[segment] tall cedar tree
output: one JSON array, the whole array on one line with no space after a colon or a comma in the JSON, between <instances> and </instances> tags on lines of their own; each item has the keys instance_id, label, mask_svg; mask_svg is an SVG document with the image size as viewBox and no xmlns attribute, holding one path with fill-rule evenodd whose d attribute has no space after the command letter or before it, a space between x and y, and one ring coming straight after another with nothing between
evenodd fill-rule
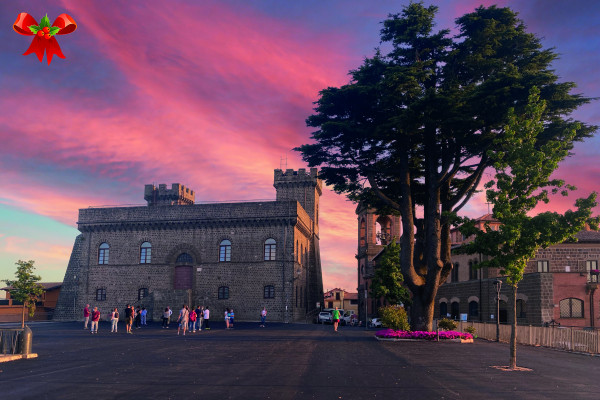
<instances>
[{"instance_id":1,"label":"tall cedar tree","mask_svg":"<svg viewBox=\"0 0 600 400\"><path fill-rule=\"evenodd\" d=\"M378 299L382 297L391 305L396 305L402 303L406 306L410 303L410 294L403 284L404 280L401 272L400 261L400 247L394 238L390 244L386 246L382 255L377 264L377 268L374 275L371 285L371 297Z\"/></svg>"},{"instance_id":2,"label":"tall cedar tree","mask_svg":"<svg viewBox=\"0 0 600 400\"><path fill-rule=\"evenodd\" d=\"M494 139L504 136L510 108L518 115L523 112L531 87L538 86L547 105L543 117L545 124L539 138L541 142L563 138L565 130L576 132L566 143L570 150L574 141L590 136L596 128L567 119L566 115L591 99L570 93L574 83L559 83L549 64L557 57L552 50L542 49L539 39L527 32L515 13L508 8L482 7L457 19L458 36L449 37L449 30L433 31L437 7L411 3L399 14L391 15L383 22L381 41L391 44L389 53L384 55L379 49L357 69L350 72L351 82L341 87L329 87L321 91L313 114L307 120L307 126L318 128L312 135L314 142L296 148L309 165L321 167L321 177L339 193L345 193L350 199L379 209L381 213L400 212L402 225L401 250L401 269L407 286L412 293L411 325L414 330L431 330L434 301L439 285L446 280L452 268L450 248L450 228L456 214L474 194L486 168L492 165L487 152L494 147Z\"/></svg>"},{"instance_id":3,"label":"tall cedar tree","mask_svg":"<svg viewBox=\"0 0 600 400\"><path fill-rule=\"evenodd\" d=\"M568 240L575 240L575 234L587 225L598 230L598 218L592 218L592 208L596 206L596 192L586 198L576 200L577 211L568 210L564 215L553 212L545 212L532 217L528 215L540 202L549 203L549 193L560 193L566 196L573 187L558 179L550 179L551 174L558 168L558 164L569 155L569 144L576 135L576 129L566 129L560 140L540 140L544 125L543 118L546 106L539 98L539 90L534 87L523 115L516 115L513 109L509 111L509 118L504 135L494 140L494 149L487 152L495 170L495 179L485 184L488 203L493 204L493 217L502 223L497 231L488 228L483 231L476 228L473 220L466 219L460 230L466 236L476 235L474 240L461 247L461 251L469 254L480 253L491 256L491 260L480 262L479 267L498 267L512 289L510 367L516 369L516 300L517 288L528 262L539 249Z\"/></svg>"},{"instance_id":4,"label":"tall cedar tree","mask_svg":"<svg viewBox=\"0 0 600 400\"><path fill-rule=\"evenodd\" d=\"M20 260L16 263L17 269L15 273L16 279L14 280L4 280L5 284L9 287L9 292L12 299L23 303L22 316L22 328L24 328L25 316L25 309L27 308L29 312L29 316L33 316L36 308L36 303L38 299L43 293L43 287L37 283L42 277L33 274L35 269L33 260L27 261L28 262Z\"/></svg>"}]
</instances>

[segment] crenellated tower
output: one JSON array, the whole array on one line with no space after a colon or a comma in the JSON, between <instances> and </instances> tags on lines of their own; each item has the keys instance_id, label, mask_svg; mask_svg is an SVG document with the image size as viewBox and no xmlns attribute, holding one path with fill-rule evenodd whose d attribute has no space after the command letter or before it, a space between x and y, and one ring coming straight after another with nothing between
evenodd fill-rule
<instances>
[{"instance_id":1,"label":"crenellated tower","mask_svg":"<svg viewBox=\"0 0 600 400\"><path fill-rule=\"evenodd\" d=\"M149 206L176 205L193 205L195 200L195 195L193 190L178 183L173 183L171 189L167 189L167 184L161 184L157 187L152 184L145 185L144 198L147 202Z\"/></svg>"},{"instance_id":2,"label":"crenellated tower","mask_svg":"<svg viewBox=\"0 0 600 400\"><path fill-rule=\"evenodd\" d=\"M315 225L315 232L318 236L319 210L319 199L322 194L322 180L318 178L318 172L317 168L311 168L308 173L305 168L301 168L296 171L292 169L283 170L279 169L274 169L274 186L276 190L276 201L289 200L297 200L313 221Z\"/></svg>"}]
</instances>

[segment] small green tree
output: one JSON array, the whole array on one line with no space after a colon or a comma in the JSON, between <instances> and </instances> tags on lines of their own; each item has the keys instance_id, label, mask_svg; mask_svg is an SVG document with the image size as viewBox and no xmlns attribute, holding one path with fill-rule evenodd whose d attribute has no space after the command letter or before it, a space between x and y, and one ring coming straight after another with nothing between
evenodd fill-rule
<instances>
[{"instance_id":1,"label":"small green tree","mask_svg":"<svg viewBox=\"0 0 600 400\"><path fill-rule=\"evenodd\" d=\"M516 369L516 300L517 288L529 260L534 257L538 249L569 240L576 240L575 235L587 225L598 230L598 218L591 218L592 208L596 206L596 193L592 193L586 198L576 200L577 211L568 210L564 215L553 212L544 212L533 217L529 215L540 202L549 203L549 193L560 193L565 196L575 188L558 179L550 179L551 174L558 168L558 163L568 156L578 127L572 126L559 132L553 138L540 134L553 123L552 116L545 117L546 102L539 100L539 90L534 87L531 91L525 113L518 116L512 109L509 113L509 121L502 135L494 141L494 149L486 153L494 163L495 179L485 184L488 202L493 203L493 217L501 223L499 230L494 231L486 227L485 231L478 230L471 219L461 226L461 232L467 236L475 235L474 241L463 246L462 251L471 254L480 253L492 256L490 260L480 263L480 267L494 267L499 269L512 289L512 324L510 350L510 368Z\"/></svg>"},{"instance_id":2,"label":"small green tree","mask_svg":"<svg viewBox=\"0 0 600 400\"><path fill-rule=\"evenodd\" d=\"M388 303L393 305L400 304L410 304L410 293L403 285L404 279L401 272L400 257L400 247L393 239L390 244L386 246L377 265L371 285L371 294L372 298L379 298L383 297Z\"/></svg>"},{"instance_id":3,"label":"small green tree","mask_svg":"<svg viewBox=\"0 0 600 400\"><path fill-rule=\"evenodd\" d=\"M379 314L381 317L382 325L395 330L410 331L410 325L408 321L408 317L406 312L404 308L400 306L394 305L390 305L379 309Z\"/></svg>"},{"instance_id":4,"label":"small green tree","mask_svg":"<svg viewBox=\"0 0 600 400\"><path fill-rule=\"evenodd\" d=\"M43 292L43 287L36 282L41 281L41 277L32 273L35 269L33 260L25 262L25 261L20 260L16 263L17 269L15 273L16 279L14 280L4 280L5 284L9 287L8 291L12 299L23 303L22 316L22 328L24 328L25 316L25 309L29 309L29 316L33 316L36 308L36 302L39 296L41 296Z\"/></svg>"},{"instance_id":5,"label":"small green tree","mask_svg":"<svg viewBox=\"0 0 600 400\"><path fill-rule=\"evenodd\" d=\"M456 322L452 320L447 318L442 318L438 323L438 328L448 331L452 331L456 330L457 326Z\"/></svg>"}]
</instances>

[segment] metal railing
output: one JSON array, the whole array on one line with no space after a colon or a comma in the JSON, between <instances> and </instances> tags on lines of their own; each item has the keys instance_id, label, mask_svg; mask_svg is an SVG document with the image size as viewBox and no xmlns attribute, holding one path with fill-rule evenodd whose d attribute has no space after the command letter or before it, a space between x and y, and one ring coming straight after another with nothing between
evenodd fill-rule
<instances>
[{"instance_id":1,"label":"metal railing","mask_svg":"<svg viewBox=\"0 0 600 400\"><path fill-rule=\"evenodd\" d=\"M0 354L3 355L9 354L12 355L17 354L19 351L20 336L23 332L23 329L0 329Z\"/></svg>"}]
</instances>

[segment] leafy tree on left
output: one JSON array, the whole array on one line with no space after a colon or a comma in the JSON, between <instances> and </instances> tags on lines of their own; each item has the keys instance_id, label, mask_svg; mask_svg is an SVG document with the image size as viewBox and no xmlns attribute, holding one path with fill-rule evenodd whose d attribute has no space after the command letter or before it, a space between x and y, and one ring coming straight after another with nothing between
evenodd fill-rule
<instances>
[{"instance_id":1,"label":"leafy tree on left","mask_svg":"<svg viewBox=\"0 0 600 400\"><path fill-rule=\"evenodd\" d=\"M23 303L22 318L22 328L24 328L25 316L25 309L29 309L29 316L33 316L36 308L36 302L39 296L43 295L43 287L37 283L41 278L40 276L33 274L35 269L33 260L25 261L20 260L16 263L17 269L15 273L16 279L14 280L4 280L5 284L11 289L7 290L10 294L12 299Z\"/></svg>"}]
</instances>

